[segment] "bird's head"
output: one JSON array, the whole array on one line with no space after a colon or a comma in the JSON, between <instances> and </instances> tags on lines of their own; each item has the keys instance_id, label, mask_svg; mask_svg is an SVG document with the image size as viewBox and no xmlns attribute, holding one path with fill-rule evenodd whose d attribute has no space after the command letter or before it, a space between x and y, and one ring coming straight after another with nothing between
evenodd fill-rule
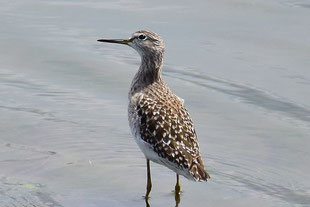
<instances>
[{"instance_id":1,"label":"bird's head","mask_svg":"<svg viewBox=\"0 0 310 207\"><path fill-rule=\"evenodd\" d=\"M162 55L165 51L165 47L162 38L157 34L156 33L144 30L140 30L134 33L133 33L131 37L127 39L100 39L97 41L102 42L115 43L128 45L129 46L133 48L143 57L158 55Z\"/></svg>"}]
</instances>

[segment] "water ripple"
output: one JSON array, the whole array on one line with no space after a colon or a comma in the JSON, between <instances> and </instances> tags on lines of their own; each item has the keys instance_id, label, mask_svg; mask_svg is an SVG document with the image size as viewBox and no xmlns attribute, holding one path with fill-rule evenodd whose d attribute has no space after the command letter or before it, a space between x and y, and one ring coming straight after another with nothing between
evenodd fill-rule
<instances>
[{"instance_id":1,"label":"water ripple","mask_svg":"<svg viewBox=\"0 0 310 207\"><path fill-rule=\"evenodd\" d=\"M281 185L273 183L265 182L257 178L249 178L248 180L247 176L241 175L236 175L229 173L221 172L217 172L216 174L226 178L231 179L238 182L242 184L248 188L256 191L265 193L267 195L279 198L280 199L293 204L297 204L306 205L310 203L310 196L309 192L308 192L303 189L291 189Z\"/></svg>"},{"instance_id":2,"label":"water ripple","mask_svg":"<svg viewBox=\"0 0 310 207\"><path fill-rule=\"evenodd\" d=\"M221 79L212 77L206 75L178 70L171 68L167 68L167 70L163 73L167 76L173 78L177 78L184 81L190 82L197 85L215 90L216 91L237 97L245 103L257 106L265 109L269 111L279 112L297 120L298 120L310 123L310 110L303 106L298 105L282 98L274 95L265 91L254 88L238 83L236 83Z\"/></svg>"}]
</instances>

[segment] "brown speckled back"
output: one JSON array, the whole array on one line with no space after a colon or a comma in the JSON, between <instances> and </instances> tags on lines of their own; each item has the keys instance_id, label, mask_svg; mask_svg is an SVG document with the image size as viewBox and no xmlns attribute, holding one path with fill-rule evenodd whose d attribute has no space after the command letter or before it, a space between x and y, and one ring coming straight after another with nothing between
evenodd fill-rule
<instances>
[{"instance_id":1,"label":"brown speckled back","mask_svg":"<svg viewBox=\"0 0 310 207\"><path fill-rule=\"evenodd\" d=\"M162 158L167 159L168 161L173 163L182 170L188 170L195 180L205 180L210 177L205 170L200 157L199 146L196 133L191 119L181 100L175 95L174 95L166 85L155 82L147 87L142 92L143 94L137 103L136 108L140 122L140 133L143 140L153 146L154 151Z\"/></svg>"}]
</instances>

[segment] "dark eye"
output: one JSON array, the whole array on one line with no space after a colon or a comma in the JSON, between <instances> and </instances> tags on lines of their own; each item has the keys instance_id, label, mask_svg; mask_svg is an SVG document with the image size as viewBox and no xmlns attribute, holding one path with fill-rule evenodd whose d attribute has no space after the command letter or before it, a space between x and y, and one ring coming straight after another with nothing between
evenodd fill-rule
<instances>
[{"instance_id":1,"label":"dark eye","mask_svg":"<svg viewBox=\"0 0 310 207\"><path fill-rule=\"evenodd\" d=\"M142 34L137 37L141 40L145 40L146 39L146 35Z\"/></svg>"}]
</instances>

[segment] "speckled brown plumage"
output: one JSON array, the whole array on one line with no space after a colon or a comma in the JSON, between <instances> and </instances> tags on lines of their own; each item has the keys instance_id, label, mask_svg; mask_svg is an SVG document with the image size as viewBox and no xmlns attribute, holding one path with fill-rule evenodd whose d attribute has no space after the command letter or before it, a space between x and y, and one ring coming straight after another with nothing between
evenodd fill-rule
<instances>
[{"instance_id":1,"label":"speckled brown plumage","mask_svg":"<svg viewBox=\"0 0 310 207\"><path fill-rule=\"evenodd\" d=\"M171 92L169 88L162 82L156 82L143 89L143 94L136 105L136 109L140 122L140 129L141 139L153 146L153 150L162 158L172 163L181 170L187 170L192 176L194 180L202 181L206 181L209 177L208 173L204 170L204 166L201 159L199 151L199 146L196 133L191 119L188 112L183 105L183 101Z\"/></svg>"}]
</instances>

